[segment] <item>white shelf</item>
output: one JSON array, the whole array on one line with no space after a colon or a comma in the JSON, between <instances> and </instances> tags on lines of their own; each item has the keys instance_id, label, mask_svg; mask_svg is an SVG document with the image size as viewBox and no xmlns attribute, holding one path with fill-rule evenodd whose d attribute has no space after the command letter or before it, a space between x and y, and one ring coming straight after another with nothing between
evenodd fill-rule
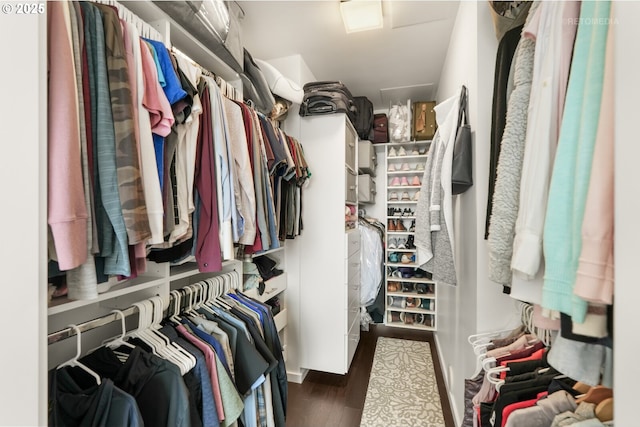
<instances>
[{"instance_id":1,"label":"white shelf","mask_svg":"<svg viewBox=\"0 0 640 427\"><path fill-rule=\"evenodd\" d=\"M390 204L416 204L419 202L417 201L394 201L388 200L387 203Z\"/></svg>"},{"instance_id":2,"label":"white shelf","mask_svg":"<svg viewBox=\"0 0 640 427\"><path fill-rule=\"evenodd\" d=\"M387 291L387 296L405 297L409 297L425 299L435 299L437 295L433 294L421 294L414 292L391 292Z\"/></svg>"},{"instance_id":3,"label":"white shelf","mask_svg":"<svg viewBox=\"0 0 640 427\"><path fill-rule=\"evenodd\" d=\"M400 267L404 267L419 268L419 265L418 265L414 263L405 264L401 263L386 263L386 266L389 267L396 267L394 268Z\"/></svg>"},{"instance_id":4,"label":"white shelf","mask_svg":"<svg viewBox=\"0 0 640 427\"><path fill-rule=\"evenodd\" d=\"M422 170L415 170L411 169L413 170L401 171L387 171L387 175L412 175L419 174L423 175L424 173L424 169Z\"/></svg>"},{"instance_id":5,"label":"white shelf","mask_svg":"<svg viewBox=\"0 0 640 427\"><path fill-rule=\"evenodd\" d=\"M408 313L423 314L429 314L433 315L437 313L433 310L428 310L420 308L400 308L391 306L387 306L387 311L404 312Z\"/></svg>"},{"instance_id":6,"label":"white shelf","mask_svg":"<svg viewBox=\"0 0 640 427\"><path fill-rule=\"evenodd\" d=\"M275 249L271 249L266 251L264 251L257 253L251 254L247 254L245 255L250 255L251 258L257 258L266 255L282 251L285 249L284 244L284 242L280 242L280 247Z\"/></svg>"},{"instance_id":7,"label":"white shelf","mask_svg":"<svg viewBox=\"0 0 640 427\"><path fill-rule=\"evenodd\" d=\"M287 289L287 283L286 274L284 273L265 282L265 289L262 295L258 294L258 288L253 288L243 292L248 296L264 303L266 301L279 294Z\"/></svg>"},{"instance_id":8,"label":"white shelf","mask_svg":"<svg viewBox=\"0 0 640 427\"><path fill-rule=\"evenodd\" d=\"M404 147L414 145L427 145L431 144L432 140L409 140L409 141L390 143L376 144L377 146L398 147L402 146Z\"/></svg>"},{"instance_id":9,"label":"white shelf","mask_svg":"<svg viewBox=\"0 0 640 427\"><path fill-rule=\"evenodd\" d=\"M169 280L174 281L195 276L201 274L212 274L210 273L204 273L200 272L198 268L196 263L191 262L182 265L174 266L170 267L170 273ZM232 266L237 263L241 262L241 260L237 260L232 260L222 261L222 269L224 270L227 268Z\"/></svg>"},{"instance_id":10,"label":"white shelf","mask_svg":"<svg viewBox=\"0 0 640 427\"><path fill-rule=\"evenodd\" d=\"M158 278L141 276L135 279L126 280L114 285L106 292L99 294L97 298L89 300L72 300L66 297L56 298L52 300L47 311L49 316L59 314L121 296L154 287L162 285L166 283L166 278L162 277Z\"/></svg>"},{"instance_id":11,"label":"white shelf","mask_svg":"<svg viewBox=\"0 0 640 427\"><path fill-rule=\"evenodd\" d=\"M387 276L387 281L405 282L410 283L419 283L436 284L433 280L425 278L401 278L397 277Z\"/></svg>"},{"instance_id":12,"label":"white shelf","mask_svg":"<svg viewBox=\"0 0 640 427\"><path fill-rule=\"evenodd\" d=\"M426 159L428 156L428 154L418 155L410 155L408 154L404 156L393 156L391 157L387 156L388 161L389 160L396 160L403 159L407 160L420 159Z\"/></svg>"},{"instance_id":13,"label":"white shelf","mask_svg":"<svg viewBox=\"0 0 640 427\"><path fill-rule=\"evenodd\" d=\"M387 189L390 190L401 190L410 189L408 190L415 189L420 189L421 187L421 185L409 185L407 186L388 186Z\"/></svg>"},{"instance_id":14,"label":"white shelf","mask_svg":"<svg viewBox=\"0 0 640 427\"><path fill-rule=\"evenodd\" d=\"M394 219L409 220L413 220L417 218L414 216L407 217L405 216L388 216L387 219Z\"/></svg>"},{"instance_id":15,"label":"white shelf","mask_svg":"<svg viewBox=\"0 0 640 427\"><path fill-rule=\"evenodd\" d=\"M387 234L390 235L411 235L415 234L415 232L405 231L388 231Z\"/></svg>"},{"instance_id":16,"label":"white shelf","mask_svg":"<svg viewBox=\"0 0 640 427\"><path fill-rule=\"evenodd\" d=\"M431 331L435 331L437 327L433 326L429 326L416 324L405 324L401 322L385 322L385 325L388 326L403 328L420 330Z\"/></svg>"},{"instance_id":17,"label":"white shelf","mask_svg":"<svg viewBox=\"0 0 640 427\"><path fill-rule=\"evenodd\" d=\"M414 253L418 251L415 249L399 249L387 248L387 252L401 252Z\"/></svg>"},{"instance_id":18,"label":"white shelf","mask_svg":"<svg viewBox=\"0 0 640 427\"><path fill-rule=\"evenodd\" d=\"M284 308L279 313L274 316L274 320L276 327L277 331L280 332L287 324L287 310L288 309Z\"/></svg>"}]
</instances>

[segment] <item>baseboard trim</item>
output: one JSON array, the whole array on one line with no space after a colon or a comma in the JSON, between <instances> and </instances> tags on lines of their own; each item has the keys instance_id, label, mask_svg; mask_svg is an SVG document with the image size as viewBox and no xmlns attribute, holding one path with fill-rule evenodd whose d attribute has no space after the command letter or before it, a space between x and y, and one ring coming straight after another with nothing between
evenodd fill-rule
<instances>
[{"instance_id":1,"label":"baseboard trim","mask_svg":"<svg viewBox=\"0 0 640 427\"><path fill-rule=\"evenodd\" d=\"M434 337L441 369L444 380L449 403L451 412L455 420L455 424L458 426L462 426L462 420L458 411L455 399L450 387L449 382L449 378L447 366L443 358L443 353L442 348L440 344L437 332L434 332Z\"/></svg>"},{"instance_id":2,"label":"baseboard trim","mask_svg":"<svg viewBox=\"0 0 640 427\"><path fill-rule=\"evenodd\" d=\"M296 383L299 384L303 383L303 382L307 375L309 371L308 369L302 369L298 372L295 372L287 371L287 378L288 382Z\"/></svg>"}]
</instances>

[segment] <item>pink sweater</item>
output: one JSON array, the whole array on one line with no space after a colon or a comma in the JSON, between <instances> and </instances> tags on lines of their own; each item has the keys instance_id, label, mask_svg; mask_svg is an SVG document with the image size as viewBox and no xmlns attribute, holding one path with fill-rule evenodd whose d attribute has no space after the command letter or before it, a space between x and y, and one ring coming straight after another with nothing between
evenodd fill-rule
<instances>
[{"instance_id":1,"label":"pink sweater","mask_svg":"<svg viewBox=\"0 0 640 427\"><path fill-rule=\"evenodd\" d=\"M614 33L610 28L608 32L604 72L603 91L590 180L582 229L582 247L574 290L574 294L590 302L608 304L613 304L614 267L613 260L614 226L614 78L613 60Z\"/></svg>"},{"instance_id":2,"label":"pink sweater","mask_svg":"<svg viewBox=\"0 0 640 427\"><path fill-rule=\"evenodd\" d=\"M50 2L48 6L48 70L49 74L48 97L48 223L51 229L60 269L65 270L73 269L84 263L87 258L87 215L81 165L79 118L79 111L70 31L69 2Z\"/></svg>"}]
</instances>

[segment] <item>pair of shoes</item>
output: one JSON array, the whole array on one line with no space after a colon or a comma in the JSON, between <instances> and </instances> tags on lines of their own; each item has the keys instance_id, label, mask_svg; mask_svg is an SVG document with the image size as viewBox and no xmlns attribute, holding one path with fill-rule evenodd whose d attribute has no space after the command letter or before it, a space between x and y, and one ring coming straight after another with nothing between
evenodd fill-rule
<instances>
[{"instance_id":1,"label":"pair of shoes","mask_svg":"<svg viewBox=\"0 0 640 427\"><path fill-rule=\"evenodd\" d=\"M397 249L406 249L406 239L402 238L398 238L397 241Z\"/></svg>"},{"instance_id":2,"label":"pair of shoes","mask_svg":"<svg viewBox=\"0 0 640 427\"><path fill-rule=\"evenodd\" d=\"M397 249L398 247L398 239L396 238L393 238L389 239L387 247L389 249Z\"/></svg>"},{"instance_id":3,"label":"pair of shoes","mask_svg":"<svg viewBox=\"0 0 640 427\"><path fill-rule=\"evenodd\" d=\"M404 163L400 164L396 163L394 164L389 164L388 168L388 172L406 171L404 172L411 171L411 170L408 163Z\"/></svg>"},{"instance_id":4,"label":"pair of shoes","mask_svg":"<svg viewBox=\"0 0 640 427\"><path fill-rule=\"evenodd\" d=\"M389 201L399 201L397 192L391 192L389 196Z\"/></svg>"},{"instance_id":5,"label":"pair of shoes","mask_svg":"<svg viewBox=\"0 0 640 427\"><path fill-rule=\"evenodd\" d=\"M402 292L407 293L415 292L414 291L414 283L408 282L402 282L401 284L401 288Z\"/></svg>"},{"instance_id":6,"label":"pair of shoes","mask_svg":"<svg viewBox=\"0 0 640 427\"><path fill-rule=\"evenodd\" d=\"M426 283L416 283L415 286L416 291L418 294L422 294L433 293L431 285ZM419 278L418 274L418 270L423 271L419 269L416 269L416 273L414 277ZM422 300L425 301L430 301L428 300Z\"/></svg>"},{"instance_id":7,"label":"pair of shoes","mask_svg":"<svg viewBox=\"0 0 640 427\"><path fill-rule=\"evenodd\" d=\"M388 221L388 225L387 230L391 232L396 231L404 232L407 231L407 230L402 221L403 220L397 220L389 219Z\"/></svg>"},{"instance_id":8,"label":"pair of shoes","mask_svg":"<svg viewBox=\"0 0 640 427\"><path fill-rule=\"evenodd\" d=\"M405 245L406 247L406 249L416 249L414 241L414 235L411 235L407 237L407 240Z\"/></svg>"},{"instance_id":9,"label":"pair of shoes","mask_svg":"<svg viewBox=\"0 0 640 427\"><path fill-rule=\"evenodd\" d=\"M388 221L387 230L388 232L395 231L396 231L396 225L395 220L389 219Z\"/></svg>"},{"instance_id":10,"label":"pair of shoes","mask_svg":"<svg viewBox=\"0 0 640 427\"><path fill-rule=\"evenodd\" d=\"M398 263L400 259L400 253L396 252L393 252L389 254L388 259L390 263Z\"/></svg>"},{"instance_id":11,"label":"pair of shoes","mask_svg":"<svg viewBox=\"0 0 640 427\"><path fill-rule=\"evenodd\" d=\"M405 208L402 212L402 216L407 216L409 217L414 216L414 211L408 208Z\"/></svg>"},{"instance_id":12,"label":"pair of shoes","mask_svg":"<svg viewBox=\"0 0 640 427\"><path fill-rule=\"evenodd\" d=\"M409 308L417 308L419 307L421 303L421 299L419 298L409 297L407 298L406 299L406 307Z\"/></svg>"},{"instance_id":13,"label":"pair of shoes","mask_svg":"<svg viewBox=\"0 0 640 427\"><path fill-rule=\"evenodd\" d=\"M389 187L394 187L399 186L401 185L401 181L399 177L394 177L389 184Z\"/></svg>"},{"instance_id":14,"label":"pair of shoes","mask_svg":"<svg viewBox=\"0 0 640 427\"><path fill-rule=\"evenodd\" d=\"M387 315L387 322L390 323L397 323L401 322L400 315L400 313L391 311L389 311Z\"/></svg>"},{"instance_id":15,"label":"pair of shoes","mask_svg":"<svg viewBox=\"0 0 640 427\"><path fill-rule=\"evenodd\" d=\"M398 297L388 296L387 299L387 306L390 307L401 308L405 308L406 306L406 301L403 297Z\"/></svg>"},{"instance_id":16,"label":"pair of shoes","mask_svg":"<svg viewBox=\"0 0 640 427\"><path fill-rule=\"evenodd\" d=\"M397 150L396 151L395 147L391 147L388 152L388 157L397 157L406 156L407 154L405 149L403 148L405 147L401 147Z\"/></svg>"},{"instance_id":17,"label":"pair of shoes","mask_svg":"<svg viewBox=\"0 0 640 427\"><path fill-rule=\"evenodd\" d=\"M400 320L405 324L409 325L415 323L415 314L413 313L409 313L403 312L401 313L400 314Z\"/></svg>"},{"instance_id":18,"label":"pair of shoes","mask_svg":"<svg viewBox=\"0 0 640 427\"><path fill-rule=\"evenodd\" d=\"M403 178L398 177L394 177L389 183L389 187L405 186L409 186L410 184L407 177L401 177ZM411 185L420 185L418 179L418 184L415 184L415 179L413 179ZM416 178L418 177L413 177Z\"/></svg>"},{"instance_id":19,"label":"pair of shoes","mask_svg":"<svg viewBox=\"0 0 640 427\"><path fill-rule=\"evenodd\" d=\"M422 163L419 163L415 166L415 170L418 171L424 171L425 167L426 166Z\"/></svg>"},{"instance_id":20,"label":"pair of shoes","mask_svg":"<svg viewBox=\"0 0 640 427\"><path fill-rule=\"evenodd\" d=\"M414 262L415 262L415 255L413 254L403 254L400 261L403 264L410 264Z\"/></svg>"},{"instance_id":21,"label":"pair of shoes","mask_svg":"<svg viewBox=\"0 0 640 427\"><path fill-rule=\"evenodd\" d=\"M420 186L421 184L421 182L418 176L414 176L411 181L411 185L414 186Z\"/></svg>"},{"instance_id":22,"label":"pair of shoes","mask_svg":"<svg viewBox=\"0 0 640 427\"><path fill-rule=\"evenodd\" d=\"M415 220L412 220L409 230L411 232L415 232Z\"/></svg>"},{"instance_id":23,"label":"pair of shoes","mask_svg":"<svg viewBox=\"0 0 640 427\"><path fill-rule=\"evenodd\" d=\"M408 192L403 192L401 198L402 201L411 201L411 197L410 197ZM397 197L397 194L396 195Z\"/></svg>"},{"instance_id":24,"label":"pair of shoes","mask_svg":"<svg viewBox=\"0 0 640 427\"><path fill-rule=\"evenodd\" d=\"M411 199L413 201L419 201L420 191L417 191L413 196ZM403 199L401 200L405 200L404 197L404 192L403 194Z\"/></svg>"},{"instance_id":25,"label":"pair of shoes","mask_svg":"<svg viewBox=\"0 0 640 427\"><path fill-rule=\"evenodd\" d=\"M419 268L417 268L415 272L415 277L417 278L421 278L432 279L432 274L423 270ZM412 237L414 236L409 236Z\"/></svg>"}]
</instances>

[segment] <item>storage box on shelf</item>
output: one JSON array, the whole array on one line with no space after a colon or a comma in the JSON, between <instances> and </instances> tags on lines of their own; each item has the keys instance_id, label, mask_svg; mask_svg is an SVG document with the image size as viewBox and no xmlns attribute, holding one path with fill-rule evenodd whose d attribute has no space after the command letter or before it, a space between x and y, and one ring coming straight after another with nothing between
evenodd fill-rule
<instances>
[{"instance_id":1,"label":"storage box on shelf","mask_svg":"<svg viewBox=\"0 0 640 427\"><path fill-rule=\"evenodd\" d=\"M385 323L389 326L393 326L425 330L436 330L436 284L421 270L416 262L416 250L414 242L416 217L415 212L419 197L430 141L407 141L409 142L385 144L386 196L387 207L385 300L386 310Z\"/></svg>"}]
</instances>

